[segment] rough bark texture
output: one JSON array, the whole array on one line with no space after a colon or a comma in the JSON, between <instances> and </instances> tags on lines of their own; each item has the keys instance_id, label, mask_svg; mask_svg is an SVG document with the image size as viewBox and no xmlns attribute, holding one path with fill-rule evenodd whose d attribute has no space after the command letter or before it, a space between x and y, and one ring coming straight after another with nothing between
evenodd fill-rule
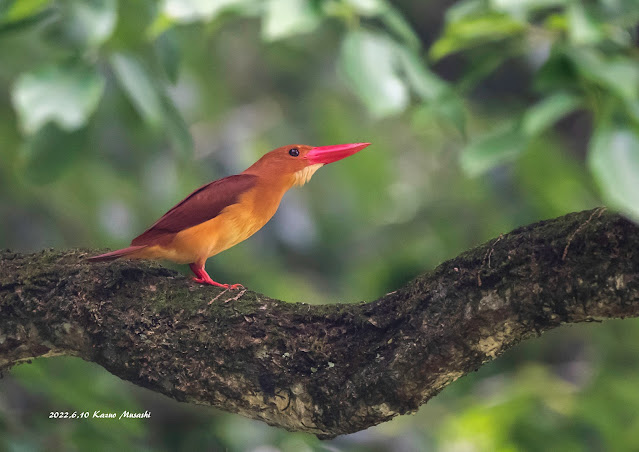
<instances>
[{"instance_id":1,"label":"rough bark texture","mask_svg":"<svg viewBox=\"0 0 639 452\"><path fill-rule=\"evenodd\" d=\"M279 301L248 291L241 294L198 285L160 266L143 262L87 263L84 258L96 251L45 251L27 256L6 251L0 254L0 369L38 356L73 355L97 363L119 377L182 401L210 405L292 430L311 432L324 438L361 430L414 410L459 377L474 370L518 342L563 324L639 315L639 228L617 215L598 208L520 228L454 258L398 290L370 303L317 306Z\"/></svg>"}]
</instances>

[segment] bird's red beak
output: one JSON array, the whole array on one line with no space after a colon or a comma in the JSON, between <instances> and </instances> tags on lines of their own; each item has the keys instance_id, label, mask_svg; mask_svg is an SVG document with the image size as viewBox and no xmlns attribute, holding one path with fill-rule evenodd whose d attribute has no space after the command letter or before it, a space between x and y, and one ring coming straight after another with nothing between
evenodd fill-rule
<instances>
[{"instance_id":1,"label":"bird's red beak","mask_svg":"<svg viewBox=\"0 0 639 452\"><path fill-rule=\"evenodd\" d=\"M311 164L328 164L342 159L352 155L370 145L370 143L354 143L350 144L345 144L317 147L313 147L306 155L306 157Z\"/></svg>"}]
</instances>

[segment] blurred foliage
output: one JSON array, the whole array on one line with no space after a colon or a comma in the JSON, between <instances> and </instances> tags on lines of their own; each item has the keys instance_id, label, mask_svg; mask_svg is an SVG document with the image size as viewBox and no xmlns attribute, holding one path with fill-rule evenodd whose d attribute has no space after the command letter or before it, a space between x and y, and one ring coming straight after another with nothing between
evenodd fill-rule
<instances>
[{"instance_id":1,"label":"blurred foliage","mask_svg":"<svg viewBox=\"0 0 639 452\"><path fill-rule=\"evenodd\" d=\"M217 280L238 282L277 298L315 302L371 300L466 249L523 224L606 203L639 220L639 11L634 0L467 0L463 1L307 0L0 0L0 246L27 252L45 247L122 246L198 185L245 168L264 152L287 143L327 144L366 141L375 144L359 155L321 170L307 186L288 193L274 219L252 239L210 260L208 269ZM71 358L44 359L16 368L0 382L0 450L420 450L463 451L566 450L639 450L639 392L635 391L639 361L639 323L627 320L565 329L528 342L451 386L417 413L368 430L323 443L307 435L290 433L210 409L180 404L118 380L96 366ZM151 421L49 420L49 411L140 411L151 410Z\"/></svg>"}]
</instances>

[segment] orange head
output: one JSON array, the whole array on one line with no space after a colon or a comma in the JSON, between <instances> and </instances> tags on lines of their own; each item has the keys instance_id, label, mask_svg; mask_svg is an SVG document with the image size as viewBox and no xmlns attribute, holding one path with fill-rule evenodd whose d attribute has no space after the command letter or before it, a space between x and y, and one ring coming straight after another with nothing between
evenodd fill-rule
<instances>
[{"instance_id":1,"label":"orange head","mask_svg":"<svg viewBox=\"0 0 639 452\"><path fill-rule=\"evenodd\" d=\"M274 177L278 179L286 179L291 181L293 185L302 185L307 182L317 170L322 166L342 159L354 154L371 144L369 143L346 144L316 147L295 144L281 147L267 153L244 172L246 173Z\"/></svg>"}]
</instances>

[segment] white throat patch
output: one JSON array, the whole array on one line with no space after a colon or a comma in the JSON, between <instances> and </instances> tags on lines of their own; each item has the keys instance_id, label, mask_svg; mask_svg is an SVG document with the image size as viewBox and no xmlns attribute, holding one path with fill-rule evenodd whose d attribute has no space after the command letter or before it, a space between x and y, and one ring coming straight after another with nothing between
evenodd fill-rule
<instances>
[{"instance_id":1,"label":"white throat patch","mask_svg":"<svg viewBox=\"0 0 639 452\"><path fill-rule=\"evenodd\" d=\"M324 165L323 163L318 163L316 164L310 165L294 173L295 180L294 185L298 185L301 186L308 182L316 171Z\"/></svg>"}]
</instances>

